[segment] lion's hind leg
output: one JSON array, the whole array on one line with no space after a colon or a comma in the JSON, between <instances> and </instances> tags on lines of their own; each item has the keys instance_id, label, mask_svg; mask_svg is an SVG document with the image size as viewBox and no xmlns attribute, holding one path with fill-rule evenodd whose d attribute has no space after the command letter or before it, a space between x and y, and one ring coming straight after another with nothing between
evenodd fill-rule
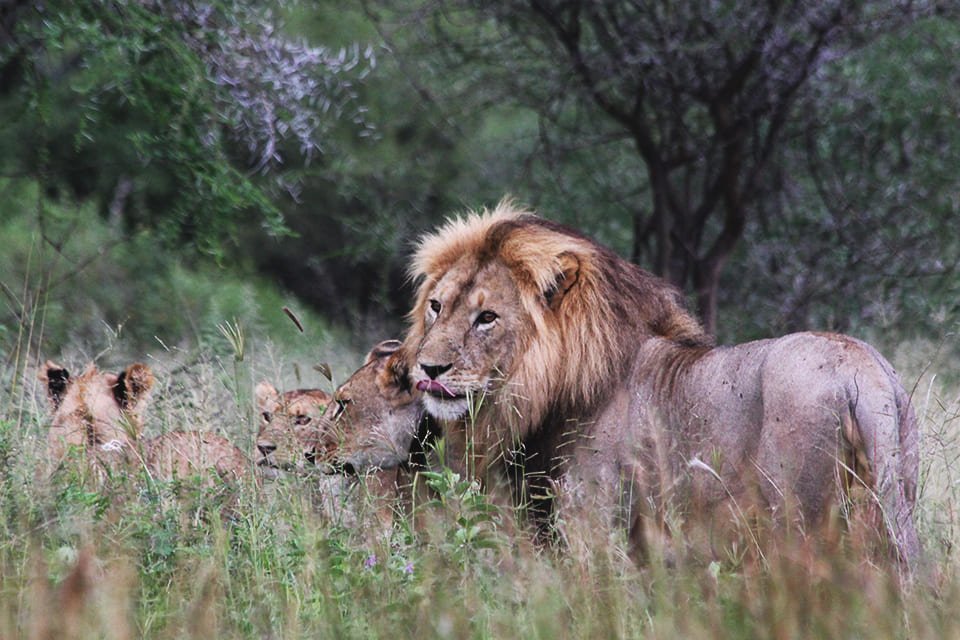
<instances>
[{"instance_id":1,"label":"lion's hind leg","mask_svg":"<svg viewBox=\"0 0 960 640\"><path fill-rule=\"evenodd\" d=\"M855 450L858 466L866 466L867 483L876 512L875 521L878 528L886 531L899 561L910 571L914 569L921 552L920 542L913 522L913 496L916 484L916 468L907 463L914 457L909 439L917 439L915 418L910 410L899 382L882 367L870 368L864 367L856 372L849 384L850 411L852 419L845 435Z\"/></svg>"}]
</instances>

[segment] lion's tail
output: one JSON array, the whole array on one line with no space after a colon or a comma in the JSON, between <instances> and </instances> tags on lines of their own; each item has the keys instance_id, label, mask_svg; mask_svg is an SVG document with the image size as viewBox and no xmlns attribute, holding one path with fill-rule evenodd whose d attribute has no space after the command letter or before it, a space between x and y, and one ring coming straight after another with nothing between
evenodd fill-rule
<instances>
[{"instance_id":1,"label":"lion's tail","mask_svg":"<svg viewBox=\"0 0 960 640\"><path fill-rule=\"evenodd\" d=\"M915 569L921 554L921 544L912 518L917 496L920 447L919 426L907 393L892 366L874 349L868 346L882 370L895 404L894 412L885 401L864 395L854 396L853 412L871 469L874 483L873 489L877 496L886 528L900 561L910 572Z\"/></svg>"}]
</instances>

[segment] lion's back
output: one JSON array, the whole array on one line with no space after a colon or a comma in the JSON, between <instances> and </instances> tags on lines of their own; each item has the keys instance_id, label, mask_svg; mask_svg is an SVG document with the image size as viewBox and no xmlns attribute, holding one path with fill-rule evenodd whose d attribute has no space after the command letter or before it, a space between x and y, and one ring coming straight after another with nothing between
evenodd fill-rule
<instances>
[{"instance_id":1,"label":"lion's back","mask_svg":"<svg viewBox=\"0 0 960 640\"><path fill-rule=\"evenodd\" d=\"M172 431L147 440L144 445L144 455L146 464L151 473L165 480L205 475L212 472L222 479L235 480L252 476L252 466L247 456L226 438L215 433L200 431Z\"/></svg>"}]
</instances>

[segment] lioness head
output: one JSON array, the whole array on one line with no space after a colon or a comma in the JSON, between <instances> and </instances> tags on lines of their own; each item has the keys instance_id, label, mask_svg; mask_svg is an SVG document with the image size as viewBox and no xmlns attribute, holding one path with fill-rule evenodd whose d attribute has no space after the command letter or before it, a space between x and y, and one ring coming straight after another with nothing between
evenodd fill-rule
<instances>
[{"instance_id":1,"label":"lioness head","mask_svg":"<svg viewBox=\"0 0 960 640\"><path fill-rule=\"evenodd\" d=\"M389 339L376 345L367 356L364 365L335 391L336 410L329 425L323 430L320 440L321 453L319 460L330 463L332 469L339 469L348 473L362 473L374 469L390 469L407 462L422 414L419 397L410 384L404 355L400 352L401 342Z\"/></svg>"},{"instance_id":2,"label":"lioness head","mask_svg":"<svg viewBox=\"0 0 960 640\"><path fill-rule=\"evenodd\" d=\"M278 470L302 471L313 465L318 431L325 412L332 399L331 394L319 389L299 389L281 393L267 381L257 384L255 392L260 419L260 425L256 444L258 451L257 465L268 476L275 476Z\"/></svg>"},{"instance_id":3,"label":"lioness head","mask_svg":"<svg viewBox=\"0 0 960 640\"><path fill-rule=\"evenodd\" d=\"M143 428L143 413L149 398L149 393L154 384L154 376L146 365L138 363L129 366L118 374L101 372L92 364L75 379L64 367L48 360L39 373L39 379L47 385L47 395L53 417L48 439L52 457L59 460L68 447L75 446L108 452L122 449L139 438Z\"/></svg>"}]
</instances>

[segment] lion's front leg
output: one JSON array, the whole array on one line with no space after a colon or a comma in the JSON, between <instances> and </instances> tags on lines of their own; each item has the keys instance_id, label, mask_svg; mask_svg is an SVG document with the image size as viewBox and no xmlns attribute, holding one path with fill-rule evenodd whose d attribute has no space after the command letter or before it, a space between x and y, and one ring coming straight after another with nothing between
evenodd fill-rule
<instances>
[{"instance_id":1,"label":"lion's front leg","mask_svg":"<svg viewBox=\"0 0 960 640\"><path fill-rule=\"evenodd\" d=\"M595 552L598 544L611 545L624 549L629 553L632 546L626 536L632 521L632 509L623 500L623 496L632 492L624 491L625 483L617 466L613 464L600 464L594 459L592 464L584 464L576 460L563 475L553 482L555 505L554 522L558 537L575 557L586 557Z\"/></svg>"}]
</instances>

